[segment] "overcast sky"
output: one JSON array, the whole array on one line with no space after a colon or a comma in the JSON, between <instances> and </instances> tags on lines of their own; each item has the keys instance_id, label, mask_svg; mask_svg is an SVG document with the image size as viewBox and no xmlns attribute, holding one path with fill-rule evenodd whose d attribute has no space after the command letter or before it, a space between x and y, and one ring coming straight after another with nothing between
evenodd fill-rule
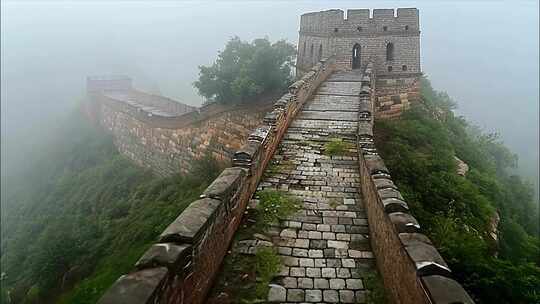
<instances>
[{"instance_id":1,"label":"overcast sky","mask_svg":"<svg viewBox=\"0 0 540 304\"><path fill-rule=\"evenodd\" d=\"M520 2L457 1L447 2L425 1L309 1L279 2L274 1L204 2L107 2L103 1L23 2L4 2L2 6L1 24L2 78L2 138L3 158L33 149L37 143L84 94L85 76L97 74L126 74L133 77L138 87L151 92L157 92L195 106L202 101L191 84L197 77L197 66L210 64L230 37L237 35L246 40L267 36L271 40L284 39L297 44L300 13L327 9L416 7L420 8L422 70L430 79L435 88L446 91L459 103L459 112L482 127L502 133L506 143L519 153L530 176L535 173L538 166L538 114L539 110L538 41L538 5L536 1Z\"/></svg>"}]
</instances>

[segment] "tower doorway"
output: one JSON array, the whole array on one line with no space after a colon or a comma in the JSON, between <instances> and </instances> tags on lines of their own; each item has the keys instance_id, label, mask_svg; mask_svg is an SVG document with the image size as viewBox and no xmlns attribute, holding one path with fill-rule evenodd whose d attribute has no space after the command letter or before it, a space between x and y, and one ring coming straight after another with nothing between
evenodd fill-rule
<instances>
[{"instance_id":1,"label":"tower doorway","mask_svg":"<svg viewBox=\"0 0 540 304\"><path fill-rule=\"evenodd\" d=\"M352 52L352 69L359 69L361 66L361 62L360 58L361 52L361 48L359 44L355 44L353 47Z\"/></svg>"}]
</instances>

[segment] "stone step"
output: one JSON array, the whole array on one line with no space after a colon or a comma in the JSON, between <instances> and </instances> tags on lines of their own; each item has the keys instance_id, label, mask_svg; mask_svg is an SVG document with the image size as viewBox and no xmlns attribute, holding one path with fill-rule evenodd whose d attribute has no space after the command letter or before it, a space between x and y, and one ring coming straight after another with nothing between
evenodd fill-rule
<instances>
[{"instance_id":1,"label":"stone step","mask_svg":"<svg viewBox=\"0 0 540 304\"><path fill-rule=\"evenodd\" d=\"M353 122L357 124L359 116L358 112L351 112L333 111L329 110L325 111L303 110L297 117L297 119L310 120L324 120L336 122L337 121L344 121Z\"/></svg>"},{"instance_id":2,"label":"stone step","mask_svg":"<svg viewBox=\"0 0 540 304\"><path fill-rule=\"evenodd\" d=\"M359 96L360 91L361 87L359 82L324 82L318 89L316 94L335 95Z\"/></svg>"}]
</instances>

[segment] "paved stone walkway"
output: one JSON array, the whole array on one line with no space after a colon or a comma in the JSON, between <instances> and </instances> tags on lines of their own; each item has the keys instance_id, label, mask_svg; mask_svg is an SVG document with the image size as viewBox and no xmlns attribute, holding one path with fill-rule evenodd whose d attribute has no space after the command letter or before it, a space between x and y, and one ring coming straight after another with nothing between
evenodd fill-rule
<instances>
[{"instance_id":1,"label":"paved stone walkway","mask_svg":"<svg viewBox=\"0 0 540 304\"><path fill-rule=\"evenodd\" d=\"M365 301L366 293L362 278L366 272L374 271L374 261L368 238L368 224L360 196L357 150L355 142L358 123L358 117L360 82L361 75L353 72L339 72L334 74L318 89L317 93L305 106L292 123L280 145L265 176L259 185L259 189L281 189L302 200L304 208L281 224L279 236L273 239L282 259L281 280L281 287L274 285L271 289L268 299L284 303L306 302L311 303L361 303ZM350 153L345 156L328 156L324 154L324 144L336 137L350 143Z\"/></svg>"}]
</instances>

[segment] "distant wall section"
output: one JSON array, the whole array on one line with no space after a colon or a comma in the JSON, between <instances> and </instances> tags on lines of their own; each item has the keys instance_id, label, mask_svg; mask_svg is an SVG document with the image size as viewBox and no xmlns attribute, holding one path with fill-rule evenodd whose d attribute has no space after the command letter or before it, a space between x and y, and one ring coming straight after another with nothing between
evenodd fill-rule
<instances>
[{"instance_id":1,"label":"distant wall section","mask_svg":"<svg viewBox=\"0 0 540 304\"><path fill-rule=\"evenodd\" d=\"M266 111L271 108L271 103L264 102L241 106L227 106L219 104L210 104L200 108L186 105L162 96L145 93L132 88L130 79L126 77L100 78L89 78L87 83L89 99L86 109L87 114L97 123L112 133L115 144L119 151L139 165L150 169L160 175L165 176L181 172L191 172L192 161L209 154L218 160L228 162L235 151L245 144L247 136L252 129L261 123Z\"/></svg>"}]
</instances>

